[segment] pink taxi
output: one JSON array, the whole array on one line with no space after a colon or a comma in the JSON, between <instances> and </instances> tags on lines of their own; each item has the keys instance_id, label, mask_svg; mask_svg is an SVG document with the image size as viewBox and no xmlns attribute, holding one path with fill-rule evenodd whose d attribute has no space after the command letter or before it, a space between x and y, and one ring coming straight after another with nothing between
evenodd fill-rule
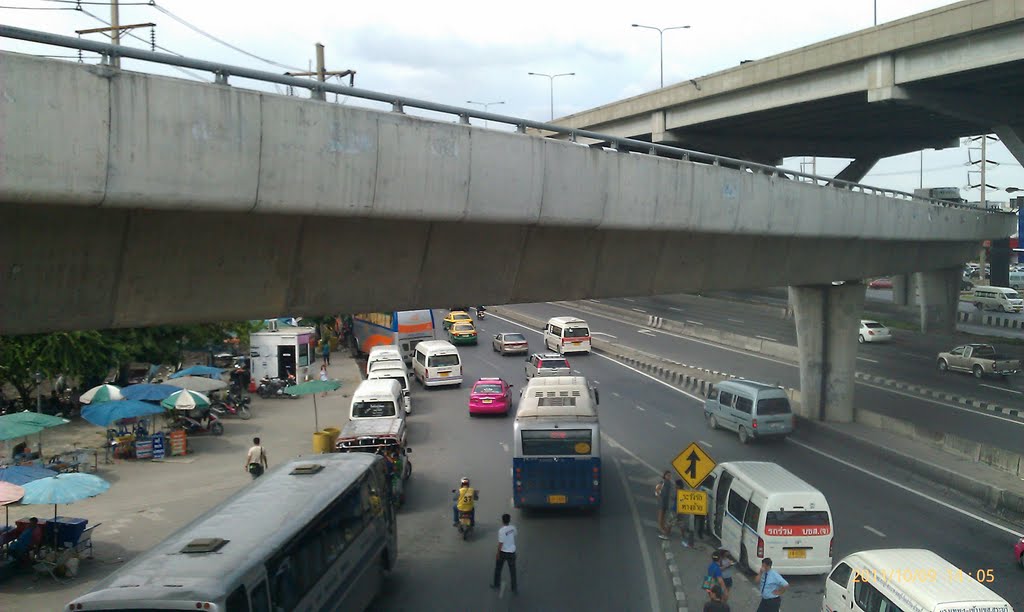
<instances>
[{"instance_id":1,"label":"pink taxi","mask_svg":"<svg viewBox=\"0 0 1024 612\"><path fill-rule=\"evenodd\" d=\"M1014 554L1017 562L1024 568L1024 538L1019 539L1014 548Z\"/></svg>"},{"instance_id":2,"label":"pink taxi","mask_svg":"<svg viewBox=\"0 0 1024 612\"><path fill-rule=\"evenodd\" d=\"M471 417L477 414L500 414L507 415L512 406L510 388L512 387L501 378L481 378L473 385L469 399L469 413Z\"/></svg>"}]
</instances>

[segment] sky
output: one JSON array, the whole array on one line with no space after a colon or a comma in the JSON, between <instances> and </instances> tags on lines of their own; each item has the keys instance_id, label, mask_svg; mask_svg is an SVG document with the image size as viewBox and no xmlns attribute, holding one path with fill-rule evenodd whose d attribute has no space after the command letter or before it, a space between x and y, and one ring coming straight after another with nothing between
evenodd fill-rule
<instances>
[{"instance_id":1,"label":"sky","mask_svg":"<svg viewBox=\"0 0 1024 612\"><path fill-rule=\"evenodd\" d=\"M123 0L120 9L121 24L154 22L155 43L167 51L195 58L275 72L310 69L315 61L315 42L324 44L327 71L356 70L355 86L361 88L481 110L486 102L492 112L541 121L549 120L551 80L527 73L576 73L553 80L554 114L561 117L659 88L659 33L630 26L634 23L663 28L691 26L663 33L665 85L728 69L747 59L759 59L873 26L876 7L878 24L953 3L948 0L725 0L714 2L647 0L604 2L519 0L516 4L452 1L439 4L405 0L347 3L325 0ZM982 182L968 159L981 159L976 143L940 151L930 150L881 160L862 183L909 192L918 187L960 187L966 200L979 201L979 190L965 187ZM74 0L0 0L0 23L72 36L80 29L103 27L110 18L110 3L103 0L83 0L78 11ZM1024 170L1001 144L990 140L988 182L987 200L1007 202L1006 187L1024 188ZM164 74L178 78L211 80L208 74L124 59L123 69ZM74 51L0 38L0 49L43 55L74 55ZM818 158L817 173L833 177L848 160ZM151 28L134 30L139 39L125 38L123 44L149 49ZM235 79L234 86L286 93L280 86ZM791 158L784 166L810 172L810 158ZM343 96L337 102L387 110L383 105ZM86 34L85 38L105 42L104 34ZM97 55L85 54L85 62L97 62ZM511 129L492 122L491 129Z\"/></svg>"}]
</instances>

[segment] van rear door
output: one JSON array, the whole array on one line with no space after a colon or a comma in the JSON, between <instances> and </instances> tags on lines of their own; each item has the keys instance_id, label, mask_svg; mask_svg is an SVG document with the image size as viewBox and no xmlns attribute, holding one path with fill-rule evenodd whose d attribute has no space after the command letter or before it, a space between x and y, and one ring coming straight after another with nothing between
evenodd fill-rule
<instances>
[{"instance_id":1,"label":"van rear door","mask_svg":"<svg viewBox=\"0 0 1024 612\"><path fill-rule=\"evenodd\" d=\"M754 417L756 425L755 430L758 435L767 435L787 433L791 432L793 428L793 414L788 399L784 397L759 397Z\"/></svg>"}]
</instances>

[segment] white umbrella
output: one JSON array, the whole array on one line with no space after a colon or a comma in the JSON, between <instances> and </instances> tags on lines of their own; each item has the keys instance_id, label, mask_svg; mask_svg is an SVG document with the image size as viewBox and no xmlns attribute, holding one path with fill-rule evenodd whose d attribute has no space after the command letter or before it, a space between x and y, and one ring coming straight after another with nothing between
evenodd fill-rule
<instances>
[{"instance_id":1,"label":"white umbrella","mask_svg":"<svg viewBox=\"0 0 1024 612\"><path fill-rule=\"evenodd\" d=\"M82 394L79 399L80 403L85 404L89 404L93 402L118 401L125 399L119 387L108 384L104 384L93 388Z\"/></svg>"},{"instance_id":2,"label":"white umbrella","mask_svg":"<svg viewBox=\"0 0 1024 612\"><path fill-rule=\"evenodd\" d=\"M208 397L196 391L184 389L173 393L161 402L161 406L169 409L184 410L190 411L200 407L206 407L210 405L210 401Z\"/></svg>"},{"instance_id":3,"label":"white umbrella","mask_svg":"<svg viewBox=\"0 0 1024 612\"><path fill-rule=\"evenodd\" d=\"M207 393L226 388L229 386L226 382L203 377L191 376L185 376L178 378L165 380L162 384L165 384L203 393Z\"/></svg>"}]
</instances>

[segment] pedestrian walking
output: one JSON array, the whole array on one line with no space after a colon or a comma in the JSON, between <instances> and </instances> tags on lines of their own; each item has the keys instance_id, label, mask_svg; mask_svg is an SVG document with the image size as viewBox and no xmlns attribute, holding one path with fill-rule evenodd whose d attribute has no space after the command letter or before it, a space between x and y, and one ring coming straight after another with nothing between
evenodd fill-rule
<instances>
[{"instance_id":1,"label":"pedestrian walking","mask_svg":"<svg viewBox=\"0 0 1024 612\"><path fill-rule=\"evenodd\" d=\"M736 560L729 551L723 548L719 550L719 562L721 569L722 577L725 587L724 591L721 598L723 602L727 602L729 598L733 584L733 576Z\"/></svg>"},{"instance_id":2,"label":"pedestrian walking","mask_svg":"<svg viewBox=\"0 0 1024 612\"><path fill-rule=\"evenodd\" d=\"M668 540L671 533L671 528L668 524L668 517L671 506L672 494L673 487L670 472L667 470L663 472L661 481L655 486L655 494L658 500L658 524L660 533L658 537L663 540Z\"/></svg>"},{"instance_id":3,"label":"pedestrian walking","mask_svg":"<svg viewBox=\"0 0 1024 612\"><path fill-rule=\"evenodd\" d=\"M722 600L723 594L721 589L718 585L714 585L709 591L710 601L704 603L703 612L730 612L730 606Z\"/></svg>"},{"instance_id":4,"label":"pedestrian walking","mask_svg":"<svg viewBox=\"0 0 1024 612\"><path fill-rule=\"evenodd\" d=\"M755 583L758 587L758 591L761 600L756 612L779 612L781 604L781 597L788 588L788 582L776 571L772 569L773 562L771 558L764 558L755 579Z\"/></svg>"},{"instance_id":5,"label":"pedestrian walking","mask_svg":"<svg viewBox=\"0 0 1024 612\"><path fill-rule=\"evenodd\" d=\"M261 445L260 437L253 437L253 445L249 450L246 457L245 468L251 475L254 480L263 474L268 466L268 461L265 449Z\"/></svg>"},{"instance_id":6,"label":"pedestrian walking","mask_svg":"<svg viewBox=\"0 0 1024 612\"><path fill-rule=\"evenodd\" d=\"M327 382L329 378L327 370L327 365L322 363L319 376L320 381ZM327 394L327 391L325 390L322 395L325 398Z\"/></svg>"},{"instance_id":7,"label":"pedestrian walking","mask_svg":"<svg viewBox=\"0 0 1024 612\"><path fill-rule=\"evenodd\" d=\"M517 549L516 544L517 528L510 524L511 516L506 513L501 516L503 526L498 530L498 543L493 581L490 585L492 589L499 589L503 566L507 561L509 568L512 593L517 593L516 554Z\"/></svg>"},{"instance_id":8,"label":"pedestrian walking","mask_svg":"<svg viewBox=\"0 0 1024 612\"><path fill-rule=\"evenodd\" d=\"M711 556L711 562L707 568L705 577L702 584L702 588L707 593L710 599L712 590L717 586L723 595L726 591L726 587L722 575L720 560L720 554L717 549Z\"/></svg>"},{"instance_id":9,"label":"pedestrian walking","mask_svg":"<svg viewBox=\"0 0 1024 612\"><path fill-rule=\"evenodd\" d=\"M323 361L325 365L330 365L330 346L328 338L326 336L321 340L322 344L322 353Z\"/></svg>"}]
</instances>

